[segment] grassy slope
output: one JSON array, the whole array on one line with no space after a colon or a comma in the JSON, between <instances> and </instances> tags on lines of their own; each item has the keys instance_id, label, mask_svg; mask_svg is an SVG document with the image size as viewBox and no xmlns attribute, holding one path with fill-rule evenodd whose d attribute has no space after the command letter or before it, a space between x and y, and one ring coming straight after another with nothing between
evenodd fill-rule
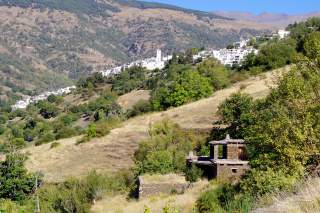
<instances>
[{"instance_id":1,"label":"grassy slope","mask_svg":"<svg viewBox=\"0 0 320 213\"><path fill-rule=\"evenodd\" d=\"M268 94L269 86L274 85L275 76L279 74L279 70L267 73L262 76L248 79L248 80L238 83L224 90L218 91L208 98L163 112L159 112L141 116L131 119L124 123L122 127L115 129L108 135L99 139L94 139L87 143L76 146L77 137L66 139L59 141L61 145L55 149L50 149L50 144L43 145L38 147L31 147L23 150L31 155L26 164L27 168L32 171L40 171L44 172L46 181L61 181L70 176L79 176L87 174L90 170L95 169L102 172L114 171L118 169L130 167L133 163L131 158L140 141L148 137L148 130L152 123L168 118L179 124L184 128L199 129L208 129L212 127L212 123L219 118L215 114L220 103L233 93L239 91L244 84L246 88L242 90L256 98L261 98Z\"/></svg>"},{"instance_id":2,"label":"grassy slope","mask_svg":"<svg viewBox=\"0 0 320 213\"><path fill-rule=\"evenodd\" d=\"M152 213L162 213L164 207L170 206L172 209L176 209L183 213L192 212L194 204L201 192L208 189L208 181L203 180L194 184L192 188L188 189L184 194L180 195L166 195L152 196L152 197L137 201L135 200L127 200L125 196L121 195L116 196L112 198L106 197L99 201L92 207L91 211L94 213L109 213L113 212L122 213L128 212L133 213L140 213L144 212L146 205Z\"/></svg>"},{"instance_id":3,"label":"grassy slope","mask_svg":"<svg viewBox=\"0 0 320 213\"><path fill-rule=\"evenodd\" d=\"M320 181L320 177L316 178L313 178L306 181L299 186L297 191L293 194L282 194L278 196L272 197L269 198L273 204L265 208L259 208L253 211L253 213L281 213L285 212L296 213L302 213L306 212L311 213L316 213L320 212L320 186L319 188Z\"/></svg>"}]
</instances>

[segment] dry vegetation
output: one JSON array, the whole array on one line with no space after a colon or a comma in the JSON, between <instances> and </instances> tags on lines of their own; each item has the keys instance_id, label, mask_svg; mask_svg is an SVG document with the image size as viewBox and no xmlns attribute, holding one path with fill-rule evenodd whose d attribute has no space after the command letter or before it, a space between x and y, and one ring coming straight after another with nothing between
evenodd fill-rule
<instances>
[{"instance_id":1,"label":"dry vegetation","mask_svg":"<svg viewBox=\"0 0 320 213\"><path fill-rule=\"evenodd\" d=\"M70 176L80 176L85 175L91 170L95 169L102 172L107 172L130 167L133 163L131 158L138 145L139 141L148 137L148 130L152 123L156 122L165 118L169 118L180 125L184 128L195 129L208 129L212 127L212 123L218 119L215 114L220 103L233 93L239 91L242 84L246 84L248 86L241 91L248 93L256 98L263 97L268 94L270 86L274 86L275 81L281 70L277 70L266 74L263 78L255 77L234 85L229 88L216 92L212 97L205 99L176 108L170 109L164 112L153 113L133 118L124 123L122 127L112 130L110 134L102 138L96 139L84 144L76 145L77 137L59 141L60 146L50 150L50 144L43 145L38 147L30 147L23 151L29 153L29 159L26 164L27 168L31 171L42 171L45 175L45 181L61 181Z\"/></svg>"},{"instance_id":2,"label":"dry vegetation","mask_svg":"<svg viewBox=\"0 0 320 213\"><path fill-rule=\"evenodd\" d=\"M201 192L208 189L208 181L200 181L195 183L192 188L188 189L184 194L178 195L163 195L155 196L141 200L127 200L125 196L121 195L113 197L106 197L99 201L92 207L91 211L95 213L124 213L128 212L133 213L140 213L144 211L147 206L151 213L162 213L164 207L168 208L173 212L172 210L178 210L183 213L189 213L193 212L194 204Z\"/></svg>"},{"instance_id":3,"label":"dry vegetation","mask_svg":"<svg viewBox=\"0 0 320 213\"><path fill-rule=\"evenodd\" d=\"M140 100L148 100L150 97L150 91L148 90L136 90L129 93L123 95L118 98L118 102L124 110L127 110L131 108Z\"/></svg>"},{"instance_id":4,"label":"dry vegetation","mask_svg":"<svg viewBox=\"0 0 320 213\"><path fill-rule=\"evenodd\" d=\"M256 209L253 213L316 213L320 212L320 190L319 186L320 182L320 178L314 178L306 181L299 186L297 191L293 194L283 194L269 198L273 203L270 207Z\"/></svg>"}]
</instances>

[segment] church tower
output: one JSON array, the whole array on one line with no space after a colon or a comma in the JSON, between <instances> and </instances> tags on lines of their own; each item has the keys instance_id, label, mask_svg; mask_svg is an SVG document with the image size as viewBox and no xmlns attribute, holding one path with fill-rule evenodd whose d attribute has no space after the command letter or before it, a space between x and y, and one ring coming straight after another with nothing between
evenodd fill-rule
<instances>
[{"instance_id":1,"label":"church tower","mask_svg":"<svg viewBox=\"0 0 320 213\"><path fill-rule=\"evenodd\" d=\"M161 62L162 60L162 53L160 49L157 49L156 60L157 62Z\"/></svg>"}]
</instances>

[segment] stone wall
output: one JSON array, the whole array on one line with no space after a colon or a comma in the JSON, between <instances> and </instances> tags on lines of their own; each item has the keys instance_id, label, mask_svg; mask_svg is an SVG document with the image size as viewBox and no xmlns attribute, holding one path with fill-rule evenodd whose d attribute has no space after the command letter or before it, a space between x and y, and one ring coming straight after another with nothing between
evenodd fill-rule
<instances>
[{"instance_id":1,"label":"stone wall","mask_svg":"<svg viewBox=\"0 0 320 213\"><path fill-rule=\"evenodd\" d=\"M242 165L238 164L233 165L227 164L220 164L216 165L216 178L219 179L225 179L237 177L240 177L245 174L245 173L249 168L250 167L246 164Z\"/></svg>"},{"instance_id":2,"label":"stone wall","mask_svg":"<svg viewBox=\"0 0 320 213\"><path fill-rule=\"evenodd\" d=\"M185 181L181 182L182 181L176 182L173 178L171 182L166 181L164 182L160 180L158 181L160 182L153 182L145 181L144 177L140 175L138 184L139 186L139 199L145 198L156 195L165 194L169 194L176 193L180 194L184 192L187 188L189 184Z\"/></svg>"},{"instance_id":3,"label":"stone wall","mask_svg":"<svg viewBox=\"0 0 320 213\"><path fill-rule=\"evenodd\" d=\"M239 159L239 156L238 149L244 147L244 145L242 144L228 144L227 147L227 159L234 160Z\"/></svg>"}]
</instances>

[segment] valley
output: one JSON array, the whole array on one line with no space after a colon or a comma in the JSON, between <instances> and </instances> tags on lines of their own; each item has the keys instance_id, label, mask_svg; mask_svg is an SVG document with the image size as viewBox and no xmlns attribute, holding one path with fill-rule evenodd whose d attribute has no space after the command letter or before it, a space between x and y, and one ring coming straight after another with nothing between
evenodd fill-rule
<instances>
[{"instance_id":1,"label":"valley","mask_svg":"<svg viewBox=\"0 0 320 213\"><path fill-rule=\"evenodd\" d=\"M224 1L214 3L194 2L179 4L188 8L150 1L120 0L0 0L0 212L11 213L90 213L192 213L229 213L319 212L320 134L320 22L319 12L310 12L310 3L291 2L284 7L282 2L272 1L267 5L255 0L248 2L240 0L229 4ZM233 6L251 8L249 12L230 12ZM218 11L222 6L230 9ZM301 13L294 15L293 8ZM195 8L205 8L201 12Z\"/></svg>"},{"instance_id":2,"label":"valley","mask_svg":"<svg viewBox=\"0 0 320 213\"><path fill-rule=\"evenodd\" d=\"M94 169L100 172L108 172L128 168L133 165L132 158L133 154L137 148L140 141L148 138L148 130L152 124L163 119L169 119L180 125L182 128L207 131L211 129L213 122L218 120L216 113L219 105L229 96L244 87L241 91L249 94L255 98L264 98L269 92L270 87L274 86L281 73L290 68L288 68L273 71L238 83L230 87L214 93L212 97L188 104L162 112L149 114L130 119L119 128L112 130L110 134L102 138L97 139L93 139L88 143L79 145L75 145L78 137L70 138L58 141L62 145L54 149L50 149L50 143L36 147L29 147L23 151L28 154L29 159L26 163L27 168L31 171L35 172L40 171L45 174L44 179L49 182L59 182L64 180L70 176L80 177L86 175L89 171ZM124 98L119 98L123 103L125 99L130 100L130 94L126 94ZM136 92L132 92L135 97Z\"/></svg>"},{"instance_id":3,"label":"valley","mask_svg":"<svg viewBox=\"0 0 320 213\"><path fill-rule=\"evenodd\" d=\"M198 11L190 11L179 8L166 7L160 4L134 4L127 1L105 1L98 4L85 0L81 0L78 7L73 7L72 3L60 4L54 4L49 2L32 6L30 2L8 1L12 3L0 2L0 60L2 61L0 69L1 75L0 81L2 101L11 101L14 94L23 96L68 86L73 82L83 76L121 64L154 55L155 49L160 48L167 54L183 51L192 47L198 47L219 48L236 41L241 37L248 38L255 35L260 35L266 32L270 32L273 28L268 26L226 18L209 13L202 13ZM2 75L7 74L5 79Z\"/></svg>"}]
</instances>

